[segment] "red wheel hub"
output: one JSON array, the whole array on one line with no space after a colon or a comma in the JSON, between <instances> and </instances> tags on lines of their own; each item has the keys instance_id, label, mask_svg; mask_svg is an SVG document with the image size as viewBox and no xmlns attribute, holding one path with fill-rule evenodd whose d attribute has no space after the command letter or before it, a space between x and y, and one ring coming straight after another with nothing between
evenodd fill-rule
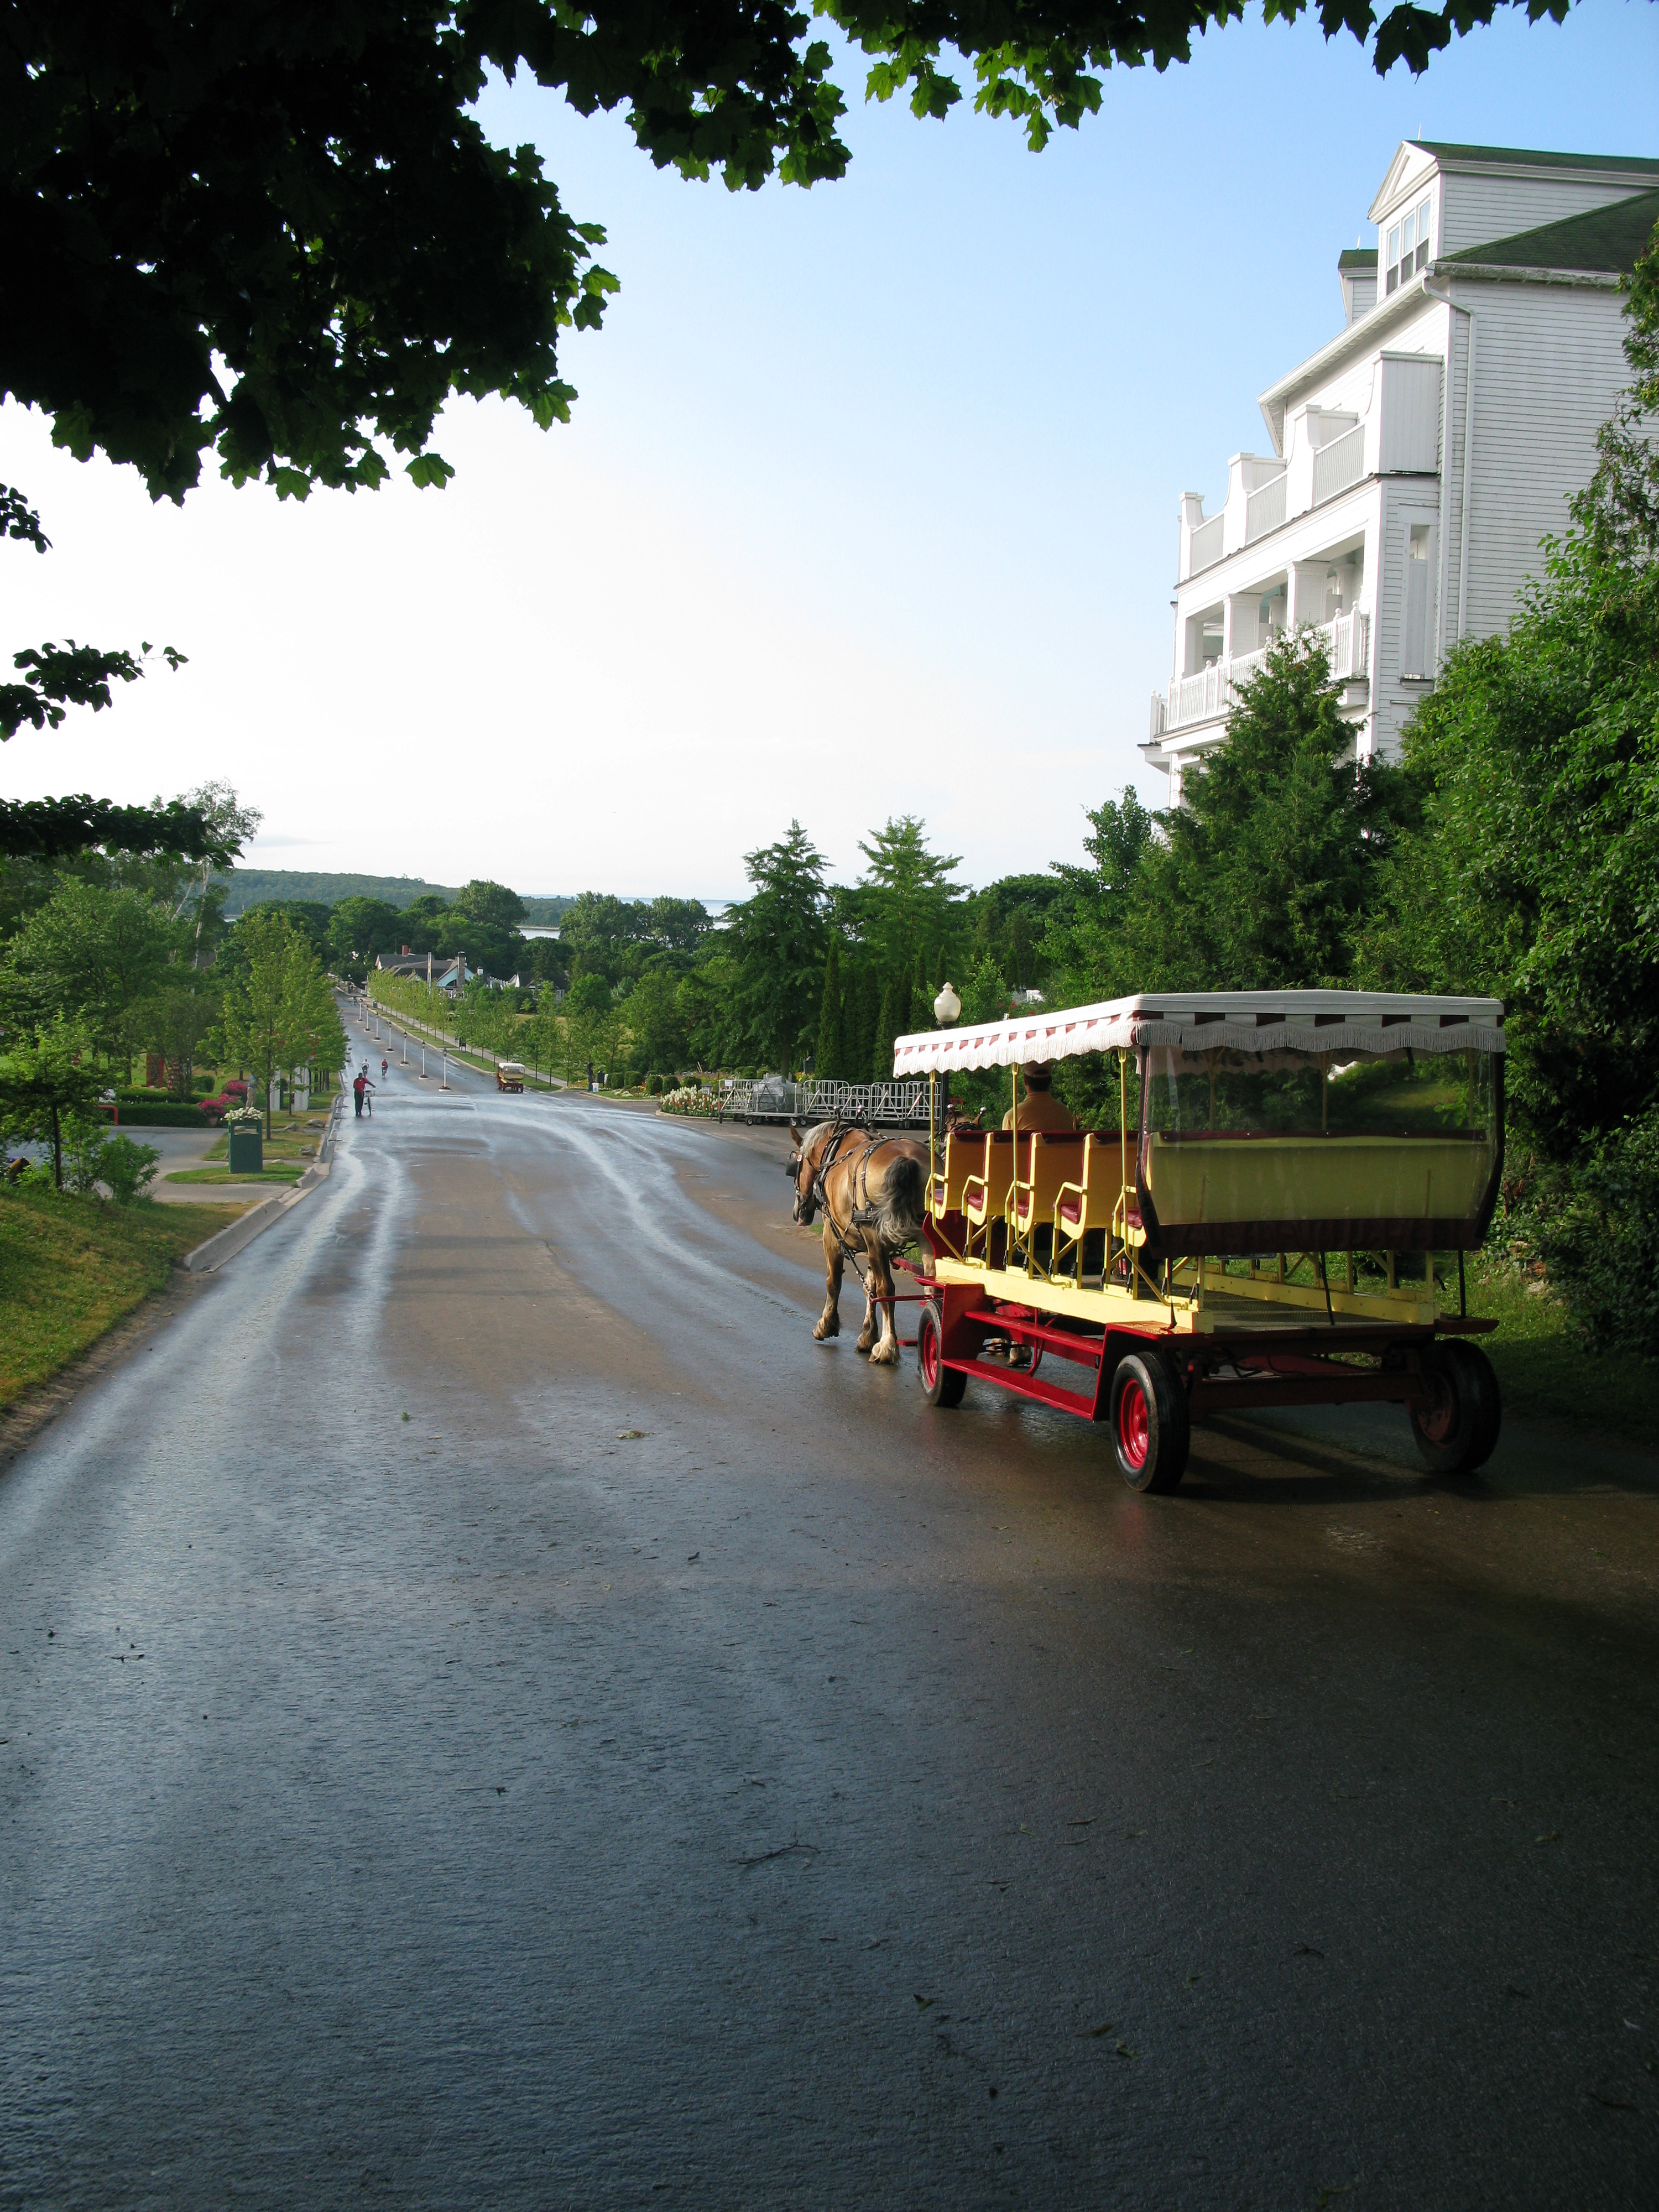
<instances>
[{"instance_id":1,"label":"red wheel hub","mask_svg":"<svg viewBox=\"0 0 1659 2212\"><path fill-rule=\"evenodd\" d=\"M1443 1375L1431 1371L1429 1376L1429 1403L1419 1412L1419 1420L1422 1431L1432 1443L1443 1444L1452 1437L1456 1427L1458 1408L1453 1394Z\"/></svg>"},{"instance_id":2,"label":"red wheel hub","mask_svg":"<svg viewBox=\"0 0 1659 2212\"><path fill-rule=\"evenodd\" d=\"M937 1386L940 1370L940 1349L939 1334L931 1316L925 1319L920 1333L919 1358L924 1385L930 1391Z\"/></svg>"},{"instance_id":3,"label":"red wheel hub","mask_svg":"<svg viewBox=\"0 0 1659 2212\"><path fill-rule=\"evenodd\" d=\"M1151 1424L1146 1395L1139 1380L1133 1376L1127 1377L1118 1400L1117 1423L1119 1443L1125 1462L1136 1472L1145 1465L1151 1448Z\"/></svg>"}]
</instances>

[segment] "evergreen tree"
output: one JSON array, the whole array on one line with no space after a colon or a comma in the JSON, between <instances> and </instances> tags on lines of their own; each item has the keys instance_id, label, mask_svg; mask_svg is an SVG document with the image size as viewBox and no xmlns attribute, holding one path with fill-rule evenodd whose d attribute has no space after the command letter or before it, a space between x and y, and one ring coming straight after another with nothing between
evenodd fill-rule
<instances>
[{"instance_id":1,"label":"evergreen tree","mask_svg":"<svg viewBox=\"0 0 1659 2212\"><path fill-rule=\"evenodd\" d=\"M897 985L890 980L881 996L876 1031L870 1064L871 1071L870 1080L878 1083L890 1081L892 1078L894 1040L900 1032L900 992L904 990L908 1002L908 987Z\"/></svg>"},{"instance_id":2,"label":"evergreen tree","mask_svg":"<svg viewBox=\"0 0 1659 2212\"><path fill-rule=\"evenodd\" d=\"M1122 933L1136 987L1145 989L1318 988L1348 982L1356 923L1375 899L1380 870L1413 798L1403 771L1376 762L1355 764L1353 726L1344 721L1322 643L1297 637L1272 647L1261 671L1242 685L1226 741L1183 786L1181 805L1158 817L1164 836L1144 847Z\"/></svg>"},{"instance_id":3,"label":"evergreen tree","mask_svg":"<svg viewBox=\"0 0 1659 2212\"><path fill-rule=\"evenodd\" d=\"M842 994L838 950L836 939L832 935L826 957L817 1041L815 1073L820 1079L837 1079L842 1076Z\"/></svg>"},{"instance_id":4,"label":"evergreen tree","mask_svg":"<svg viewBox=\"0 0 1659 2212\"><path fill-rule=\"evenodd\" d=\"M858 978L856 1028L852 1040L854 1049L849 1054L848 1066L860 1073L861 1079L868 1079L868 1072L875 1053L879 1024L880 983L873 965L866 957L861 963Z\"/></svg>"},{"instance_id":5,"label":"evergreen tree","mask_svg":"<svg viewBox=\"0 0 1659 2212\"><path fill-rule=\"evenodd\" d=\"M793 821L783 841L745 855L745 867L755 890L750 899L732 908L726 934L737 965L737 1004L748 1042L758 1060L781 1070L794 1067L811 1048L821 994L826 942L824 861L797 821Z\"/></svg>"},{"instance_id":6,"label":"evergreen tree","mask_svg":"<svg viewBox=\"0 0 1659 2212\"><path fill-rule=\"evenodd\" d=\"M893 818L866 843L860 842L868 864L858 893L866 939L886 973L907 981L916 949L942 939L949 932L963 890L951 879L959 858L934 855L927 846L923 822L908 816Z\"/></svg>"}]
</instances>

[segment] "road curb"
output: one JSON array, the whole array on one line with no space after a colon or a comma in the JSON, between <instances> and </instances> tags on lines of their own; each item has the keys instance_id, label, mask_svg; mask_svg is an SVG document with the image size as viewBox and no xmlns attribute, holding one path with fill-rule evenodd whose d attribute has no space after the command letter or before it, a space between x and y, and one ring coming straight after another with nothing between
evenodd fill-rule
<instances>
[{"instance_id":1,"label":"road curb","mask_svg":"<svg viewBox=\"0 0 1659 2212\"><path fill-rule=\"evenodd\" d=\"M273 1195L184 1255L181 1264L191 1273L211 1273L234 1256L326 1179L331 1169L336 1128L343 1102L343 1094L337 1097L319 1149L318 1158L291 1190Z\"/></svg>"}]
</instances>

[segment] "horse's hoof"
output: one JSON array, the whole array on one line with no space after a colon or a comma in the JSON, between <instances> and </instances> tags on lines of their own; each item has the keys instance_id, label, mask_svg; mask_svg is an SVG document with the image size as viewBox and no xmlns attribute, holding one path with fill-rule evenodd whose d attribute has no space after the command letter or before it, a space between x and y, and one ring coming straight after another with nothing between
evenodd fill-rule
<instances>
[{"instance_id":1,"label":"horse's hoof","mask_svg":"<svg viewBox=\"0 0 1659 2212\"><path fill-rule=\"evenodd\" d=\"M870 1355L871 1364L892 1365L898 1364L899 1355L898 1346L896 1343L888 1345L878 1345Z\"/></svg>"},{"instance_id":2,"label":"horse's hoof","mask_svg":"<svg viewBox=\"0 0 1659 2212\"><path fill-rule=\"evenodd\" d=\"M840 1327L838 1321L826 1322L821 1320L813 1328L812 1334L815 1340L822 1341L840 1335Z\"/></svg>"}]
</instances>

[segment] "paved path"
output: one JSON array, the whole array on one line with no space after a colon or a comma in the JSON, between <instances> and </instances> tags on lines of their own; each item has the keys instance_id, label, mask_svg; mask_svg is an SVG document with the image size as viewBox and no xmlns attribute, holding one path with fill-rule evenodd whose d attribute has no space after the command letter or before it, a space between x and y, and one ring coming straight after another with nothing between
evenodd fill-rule
<instances>
[{"instance_id":1,"label":"paved path","mask_svg":"<svg viewBox=\"0 0 1659 2212\"><path fill-rule=\"evenodd\" d=\"M672 1123L578 1097L502 1098L466 1073L442 1097L393 1068L370 1121L345 1120L329 1182L231 1264L149 1348L88 1391L0 1484L0 2205L714 2206L1651 2207L1659 2166L1655 1464L1509 1439L1491 1481L1425 1489L1384 1455L1239 1421L1200 1433L1181 1494L1133 1497L1087 1427L979 1390L954 1414L808 1332L820 1291L817 1247L789 1228L776 1135Z\"/></svg>"}]
</instances>

